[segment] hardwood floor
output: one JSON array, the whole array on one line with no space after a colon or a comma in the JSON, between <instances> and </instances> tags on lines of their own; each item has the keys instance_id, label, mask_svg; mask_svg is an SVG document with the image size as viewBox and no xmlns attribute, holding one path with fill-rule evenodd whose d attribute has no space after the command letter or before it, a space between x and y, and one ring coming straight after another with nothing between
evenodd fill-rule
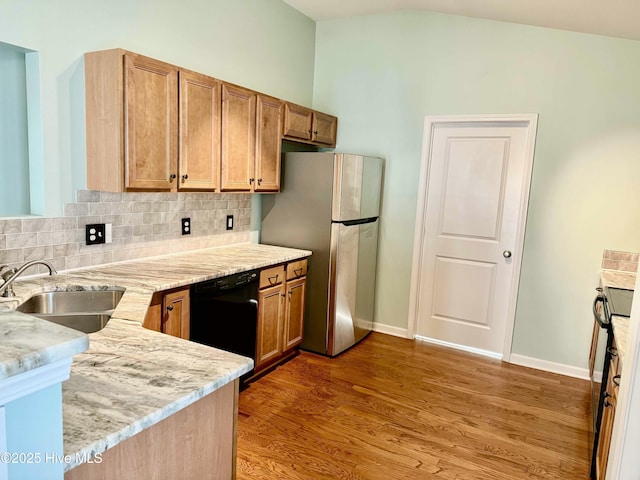
<instances>
[{"instance_id":1,"label":"hardwood floor","mask_svg":"<svg viewBox=\"0 0 640 480\"><path fill-rule=\"evenodd\" d=\"M516 366L444 348L374 333L357 346L334 359L304 352L241 392L239 402L237 479L385 479L478 479L487 480L546 479L587 479L589 456L588 432L589 412L589 382Z\"/></svg>"}]
</instances>

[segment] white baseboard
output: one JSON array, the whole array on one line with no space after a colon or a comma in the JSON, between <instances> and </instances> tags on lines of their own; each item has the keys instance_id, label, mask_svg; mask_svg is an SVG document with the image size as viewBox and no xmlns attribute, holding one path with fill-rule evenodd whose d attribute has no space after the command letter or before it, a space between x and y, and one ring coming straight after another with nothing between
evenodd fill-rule
<instances>
[{"instance_id":1,"label":"white baseboard","mask_svg":"<svg viewBox=\"0 0 640 480\"><path fill-rule=\"evenodd\" d=\"M446 347L471 353L476 354L495 359L502 360L502 354L463 345L448 342L440 340L422 336L416 335L415 339L423 342Z\"/></svg>"},{"instance_id":2,"label":"white baseboard","mask_svg":"<svg viewBox=\"0 0 640 480\"><path fill-rule=\"evenodd\" d=\"M582 368L553 362L549 361L512 353L510 357L510 363L545 371L581 379L589 380L589 370L586 368Z\"/></svg>"},{"instance_id":3,"label":"white baseboard","mask_svg":"<svg viewBox=\"0 0 640 480\"><path fill-rule=\"evenodd\" d=\"M374 323L373 326L373 331L394 336L403 338L407 338L407 329L384 324Z\"/></svg>"}]
</instances>

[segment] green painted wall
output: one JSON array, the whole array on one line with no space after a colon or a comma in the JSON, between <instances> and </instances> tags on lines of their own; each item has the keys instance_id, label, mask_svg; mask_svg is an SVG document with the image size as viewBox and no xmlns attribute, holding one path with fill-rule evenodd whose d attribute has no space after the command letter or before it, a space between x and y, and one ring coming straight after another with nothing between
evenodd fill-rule
<instances>
[{"instance_id":1,"label":"green painted wall","mask_svg":"<svg viewBox=\"0 0 640 480\"><path fill-rule=\"evenodd\" d=\"M315 37L315 23L280 0L114 0L107 2L88 2L81 0L36 1L4 0L0 6L0 41L40 51L41 96L46 210L46 215L60 215L63 203L75 200L75 190L86 186L84 106L83 52L120 47L299 103L311 105L312 96Z\"/></svg>"},{"instance_id":2,"label":"green painted wall","mask_svg":"<svg viewBox=\"0 0 640 480\"><path fill-rule=\"evenodd\" d=\"M30 213L27 107L26 69L25 54L22 50L10 45L0 43L0 169L3 173L0 177L0 216L9 216L24 215Z\"/></svg>"},{"instance_id":3,"label":"green painted wall","mask_svg":"<svg viewBox=\"0 0 640 480\"><path fill-rule=\"evenodd\" d=\"M380 155L387 158L383 196L376 313L376 322L402 328L407 326L412 251L424 115L449 114L512 113L540 113L513 347L514 353L585 368L592 326L591 303L597 283L603 248L640 252L640 187L640 42L476 19L423 12L408 11L318 22L316 28L316 50L314 108L339 115L338 150Z\"/></svg>"}]
</instances>

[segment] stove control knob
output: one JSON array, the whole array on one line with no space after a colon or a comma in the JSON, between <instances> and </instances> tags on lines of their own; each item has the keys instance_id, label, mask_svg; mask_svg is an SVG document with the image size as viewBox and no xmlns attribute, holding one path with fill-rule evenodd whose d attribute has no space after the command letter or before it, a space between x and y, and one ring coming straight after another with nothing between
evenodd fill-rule
<instances>
[{"instance_id":1,"label":"stove control knob","mask_svg":"<svg viewBox=\"0 0 640 480\"><path fill-rule=\"evenodd\" d=\"M512 256L512 252L508 250L504 250L506 251L503 251L503 254L504 258L510 258Z\"/></svg>"}]
</instances>

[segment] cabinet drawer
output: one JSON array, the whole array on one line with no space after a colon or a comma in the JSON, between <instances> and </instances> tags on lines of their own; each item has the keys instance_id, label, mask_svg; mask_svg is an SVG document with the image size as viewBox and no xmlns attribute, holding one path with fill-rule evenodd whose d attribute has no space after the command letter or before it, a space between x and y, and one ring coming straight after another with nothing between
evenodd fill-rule
<instances>
[{"instance_id":1,"label":"cabinet drawer","mask_svg":"<svg viewBox=\"0 0 640 480\"><path fill-rule=\"evenodd\" d=\"M280 284L285 280L285 272L284 265L280 265L263 270L260 272L260 276L259 287L260 289Z\"/></svg>"},{"instance_id":2,"label":"cabinet drawer","mask_svg":"<svg viewBox=\"0 0 640 480\"><path fill-rule=\"evenodd\" d=\"M307 273L307 259L297 261L293 262L287 264L286 271L286 280L296 279L305 276Z\"/></svg>"}]
</instances>

